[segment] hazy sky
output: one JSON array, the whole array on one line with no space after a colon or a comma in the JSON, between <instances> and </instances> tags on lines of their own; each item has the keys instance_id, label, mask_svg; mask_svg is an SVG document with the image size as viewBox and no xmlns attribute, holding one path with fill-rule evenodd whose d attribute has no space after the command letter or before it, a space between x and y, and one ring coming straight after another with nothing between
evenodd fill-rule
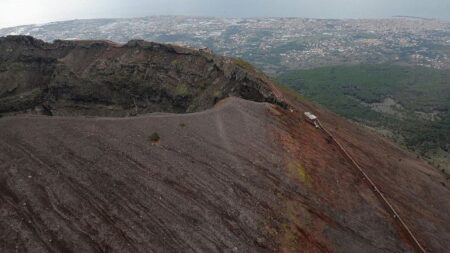
<instances>
[{"instance_id":1,"label":"hazy sky","mask_svg":"<svg viewBox=\"0 0 450 253\"><path fill-rule=\"evenodd\" d=\"M134 17L156 15L188 15L234 17L278 16L324 18L380 18L398 15L417 16L450 20L450 0L0 0L0 27L73 19L121 17Z\"/></svg>"}]
</instances>

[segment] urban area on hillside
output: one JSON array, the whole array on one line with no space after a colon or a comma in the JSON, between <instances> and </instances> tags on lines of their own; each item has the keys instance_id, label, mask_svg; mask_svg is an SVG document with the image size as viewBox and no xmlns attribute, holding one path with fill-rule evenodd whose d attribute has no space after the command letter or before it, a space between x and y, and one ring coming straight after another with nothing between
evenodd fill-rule
<instances>
[{"instance_id":1,"label":"urban area on hillside","mask_svg":"<svg viewBox=\"0 0 450 253\"><path fill-rule=\"evenodd\" d=\"M444 21L403 17L387 19L344 20L290 18L218 18L171 16L144 17L143 18L78 20L0 29L0 36L19 34L30 35L48 41L56 39L106 39L123 43L131 39L140 39L186 45L198 48L207 47L220 54L243 58L255 64L271 75L287 69L311 68L328 65L370 63L388 63L425 66L441 69L450 65L450 23Z\"/></svg>"}]
</instances>

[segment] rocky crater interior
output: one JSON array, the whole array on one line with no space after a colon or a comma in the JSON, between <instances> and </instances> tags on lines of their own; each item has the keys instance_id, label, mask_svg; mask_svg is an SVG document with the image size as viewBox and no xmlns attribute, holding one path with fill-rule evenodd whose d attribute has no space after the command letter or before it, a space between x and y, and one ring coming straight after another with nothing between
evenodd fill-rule
<instances>
[{"instance_id":1,"label":"rocky crater interior","mask_svg":"<svg viewBox=\"0 0 450 253\"><path fill-rule=\"evenodd\" d=\"M259 102L263 101L279 103L268 88L268 79L241 60L215 56L207 50L197 50L136 40L120 45L105 41L56 41L51 44L26 36L10 36L0 39L0 83L5 84L0 87L0 114L34 113L52 115L128 116L153 112L173 112L177 113L194 112L210 108L220 99L231 96L235 96Z\"/></svg>"}]
</instances>

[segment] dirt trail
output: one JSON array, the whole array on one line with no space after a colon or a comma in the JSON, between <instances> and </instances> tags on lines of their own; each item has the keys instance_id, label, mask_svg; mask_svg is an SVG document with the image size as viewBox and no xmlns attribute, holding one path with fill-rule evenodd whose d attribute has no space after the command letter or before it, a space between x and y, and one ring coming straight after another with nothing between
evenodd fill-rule
<instances>
[{"instance_id":1,"label":"dirt trail","mask_svg":"<svg viewBox=\"0 0 450 253\"><path fill-rule=\"evenodd\" d=\"M288 111L272 105L230 98L211 110L189 114L157 114L128 118L27 117L7 117L0 119L0 231L0 252L26 251L41 252L208 252L412 252L413 248L397 229L395 222L364 185L351 166L315 129ZM410 216L408 223L413 219L422 221L413 228L432 252L438 252L446 246L445 212L437 206L420 206L422 213L442 212L432 218ZM160 143L154 144L147 138L155 131L161 136ZM428 200L440 200L432 193ZM427 234L441 231L430 238Z\"/></svg>"}]
</instances>

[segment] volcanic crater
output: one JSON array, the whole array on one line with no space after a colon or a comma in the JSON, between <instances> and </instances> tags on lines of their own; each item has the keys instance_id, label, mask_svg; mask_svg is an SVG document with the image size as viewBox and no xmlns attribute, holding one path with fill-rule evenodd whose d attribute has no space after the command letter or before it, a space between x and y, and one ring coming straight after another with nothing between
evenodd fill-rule
<instances>
[{"instance_id":1,"label":"volcanic crater","mask_svg":"<svg viewBox=\"0 0 450 253\"><path fill-rule=\"evenodd\" d=\"M446 252L450 247L450 197L449 182L442 173L402 148L366 128L343 119L281 86L242 60L217 56L208 51L135 40L123 45L105 41L57 41L49 44L25 35L0 38L0 177L0 252L416 252L417 247L340 148L321 131L305 121L303 113L309 111L318 116L322 124L361 166L396 209L424 248L430 252Z\"/></svg>"}]
</instances>

